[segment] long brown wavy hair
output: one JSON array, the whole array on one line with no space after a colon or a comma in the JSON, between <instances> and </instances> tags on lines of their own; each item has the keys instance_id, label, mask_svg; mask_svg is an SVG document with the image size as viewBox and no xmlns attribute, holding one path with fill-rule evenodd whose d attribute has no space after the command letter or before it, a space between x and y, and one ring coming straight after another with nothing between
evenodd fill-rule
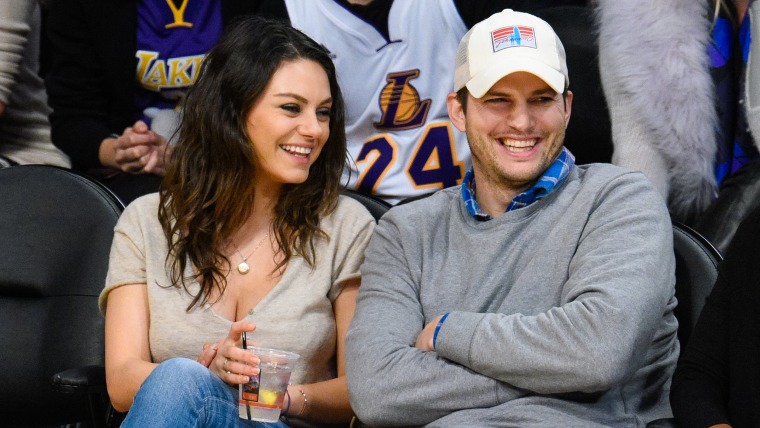
<instances>
[{"instance_id":1,"label":"long brown wavy hair","mask_svg":"<svg viewBox=\"0 0 760 428\"><path fill-rule=\"evenodd\" d=\"M273 233L282 255L276 269L280 269L295 255L303 257L313 268L315 262L314 239L328 238L319 225L320 219L334 210L340 191L340 178L347 159L345 128L345 106L338 84L334 65L327 50L304 34L285 23L256 17L247 17L234 24L203 61L197 82L189 91L184 104L178 142L173 151L171 162L160 191L159 220L169 245L166 263L170 270L171 286L184 288L189 293L187 282L197 280L202 288L186 309L205 304L214 288L221 295L226 287L226 277L231 265L222 251L232 235L250 215L253 204L254 151L246 129L246 121L250 111L281 64L300 59L312 60L321 65L328 77L332 100L328 138L305 183L285 185L274 208ZM194 272L185 277L188 261Z\"/></svg>"}]
</instances>

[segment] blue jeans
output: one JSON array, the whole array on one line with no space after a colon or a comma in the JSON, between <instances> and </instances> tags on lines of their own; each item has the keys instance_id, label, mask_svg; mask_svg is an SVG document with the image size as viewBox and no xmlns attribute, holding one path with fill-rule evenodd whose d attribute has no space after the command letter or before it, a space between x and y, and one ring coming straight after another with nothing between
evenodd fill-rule
<instances>
[{"instance_id":1,"label":"blue jeans","mask_svg":"<svg viewBox=\"0 0 760 428\"><path fill-rule=\"evenodd\" d=\"M183 358L174 358L159 364L144 382L135 396L134 401L121 427L180 427L184 428L191 427L235 428L240 427L253 428L289 428L283 421L268 423L248 421L238 417L238 393L204 366L192 360Z\"/></svg>"}]
</instances>

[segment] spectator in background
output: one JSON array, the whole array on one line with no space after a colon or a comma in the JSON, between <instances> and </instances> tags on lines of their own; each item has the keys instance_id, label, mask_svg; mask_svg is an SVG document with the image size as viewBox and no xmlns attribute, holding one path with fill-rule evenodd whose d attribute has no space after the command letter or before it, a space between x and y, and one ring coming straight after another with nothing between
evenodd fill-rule
<instances>
[{"instance_id":1,"label":"spectator in background","mask_svg":"<svg viewBox=\"0 0 760 428\"><path fill-rule=\"evenodd\" d=\"M390 210L379 223L367 249L356 313L346 339L347 378L351 402L358 417L371 426L406 425L465 426L638 426L672 416L667 396L678 353L672 229L664 203L643 174L606 164L577 165L563 143L573 101L562 43L548 24L531 15L506 10L474 26L461 41L453 74L455 92L447 97L450 121L467 136L474 164L460 185Z\"/></svg>"},{"instance_id":2,"label":"spectator in background","mask_svg":"<svg viewBox=\"0 0 760 428\"><path fill-rule=\"evenodd\" d=\"M760 4L750 0L646 0L635 2L600 0L597 4L599 21L600 71L611 115L614 144L613 163L643 171L665 198L674 217L693 226L724 251L745 215L760 204L760 161L758 157L758 138L760 131L760 44L751 42L751 35L760 34Z\"/></svg>"},{"instance_id":3,"label":"spectator in background","mask_svg":"<svg viewBox=\"0 0 760 428\"><path fill-rule=\"evenodd\" d=\"M719 275L713 290L708 298L682 357L679 361L673 379L671 398L674 414L679 427L688 428L724 427L747 428L760 426L760 366L758 362L760 351L760 273L757 268L760 258L760 210L756 210L744 219L719 268Z\"/></svg>"},{"instance_id":4,"label":"spectator in background","mask_svg":"<svg viewBox=\"0 0 760 428\"><path fill-rule=\"evenodd\" d=\"M50 137L50 125L48 119L49 109L43 81L38 74L40 46L40 28L41 16L39 3L35 0L3 0L0 4L0 167L5 167L15 164L45 164L66 167L70 166L69 158L53 146Z\"/></svg>"},{"instance_id":5,"label":"spectator in background","mask_svg":"<svg viewBox=\"0 0 760 428\"><path fill-rule=\"evenodd\" d=\"M707 207L713 199L716 188L714 169L716 151L714 101L707 54L710 22L706 19L707 7L705 0L674 0L664 3L659 0L645 0L637 2L623 2L616 0L600 0L597 5L599 21L600 72L611 116L614 144L613 163L642 171L660 192L674 216L682 220L693 219Z\"/></svg>"},{"instance_id":6,"label":"spectator in background","mask_svg":"<svg viewBox=\"0 0 760 428\"><path fill-rule=\"evenodd\" d=\"M713 0L711 5L712 31L712 42L709 50L712 74L716 87L716 99L719 124L717 137L718 145L716 171L716 178L720 186L717 198L699 218L694 227L711 241L721 251L726 251L737 230L739 224L747 214L760 207L760 158L757 153L760 140L760 43L752 43L752 38L760 36L760 4L752 0Z\"/></svg>"},{"instance_id":7,"label":"spectator in background","mask_svg":"<svg viewBox=\"0 0 760 428\"><path fill-rule=\"evenodd\" d=\"M114 1L90 0L56 0L51 2L47 25L52 57L51 70L46 80L52 112L51 118L53 142L71 157L73 168L93 174L111 188L127 203L139 195L156 191L170 157L169 141L176 127L178 105L197 77L200 61L220 37L224 27L236 16L257 12L258 2L239 0L136 0Z\"/></svg>"}]
</instances>

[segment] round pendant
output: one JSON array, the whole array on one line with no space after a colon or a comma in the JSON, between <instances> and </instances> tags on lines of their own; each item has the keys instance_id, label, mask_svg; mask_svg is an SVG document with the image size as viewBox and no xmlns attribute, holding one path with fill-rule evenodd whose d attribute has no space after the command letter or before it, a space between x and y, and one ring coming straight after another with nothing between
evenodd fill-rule
<instances>
[{"instance_id":1,"label":"round pendant","mask_svg":"<svg viewBox=\"0 0 760 428\"><path fill-rule=\"evenodd\" d=\"M250 270L250 266L244 261L237 266L237 269L239 273L244 275L247 274Z\"/></svg>"}]
</instances>

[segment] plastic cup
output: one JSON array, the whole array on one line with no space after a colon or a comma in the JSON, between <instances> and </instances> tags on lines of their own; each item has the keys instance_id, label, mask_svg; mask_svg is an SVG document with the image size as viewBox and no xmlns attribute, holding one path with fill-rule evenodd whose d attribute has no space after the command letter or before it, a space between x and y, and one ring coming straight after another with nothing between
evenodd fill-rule
<instances>
[{"instance_id":1,"label":"plastic cup","mask_svg":"<svg viewBox=\"0 0 760 428\"><path fill-rule=\"evenodd\" d=\"M247 350L258 356L260 362L259 366L260 372L258 376L252 376L248 383L239 385L239 415L242 419L265 422L275 422L279 420L281 410L293 367L299 355L295 353L275 349L258 347L248 347Z\"/></svg>"}]
</instances>

